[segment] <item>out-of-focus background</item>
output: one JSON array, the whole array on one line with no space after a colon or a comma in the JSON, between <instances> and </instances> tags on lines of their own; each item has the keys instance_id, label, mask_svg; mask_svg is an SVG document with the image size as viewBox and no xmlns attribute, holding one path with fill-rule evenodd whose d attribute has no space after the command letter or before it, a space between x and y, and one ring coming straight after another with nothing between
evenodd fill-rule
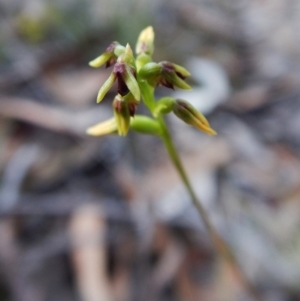
<instances>
[{"instance_id":1,"label":"out-of-focus background","mask_svg":"<svg viewBox=\"0 0 300 301\"><path fill-rule=\"evenodd\" d=\"M114 40L134 47L137 34L146 26L153 25L156 35L154 60L169 60L187 67L192 73L193 90L186 93L158 88L157 95L170 95L188 100L206 115L219 136L210 138L170 116L168 122L194 187L219 232L232 248L246 277L264 301L300 301L300 31L300 2L296 0L209 0L151 0L0 0L0 300L7 301L189 301L200 300L211 301L252 300L237 278L218 256L204 228L158 138L131 133L125 138L114 136L94 138L85 135L85 128L112 116L111 101L116 91L112 91L99 106L95 104L98 89L108 76L110 69L91 69L87 63L97 56Z\"/></svg>"}]
</instances>

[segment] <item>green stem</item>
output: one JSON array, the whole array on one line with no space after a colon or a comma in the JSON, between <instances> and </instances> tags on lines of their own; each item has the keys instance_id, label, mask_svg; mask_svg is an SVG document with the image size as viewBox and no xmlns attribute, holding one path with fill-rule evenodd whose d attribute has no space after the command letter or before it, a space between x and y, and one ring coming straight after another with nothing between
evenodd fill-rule
<instances>
[{"instance_id":1,"label":"green stem","mask_svg":"<svg viewBox=\"0 0 300 301\"><path fill-rule=\"evenodd\" d=\"M226 245L215 229L211 222L207 213L199 199L197 197L192 187L188 177L182 163L177 151L172 140L172 138L163 117L159 116L157 119L161 126L162 132L161 137L167 150L169 155L179 174L193 202L209 233L218 250L222 255L224 257L231 262L234 260L232 253Z\"/></svg>"},{"instance_id":2,"label":"green stem","mask_svg":"<svg viewBox=\"0 0 300 301\"><path fill-rule=\"evenodd\" d=\"M198 201L190 182L184 168L176 149L173 143L172 138L163 117L159 116L157 119L160 124L162 132L161 137L167 150L169 155L179 174L192 200L194 204L201 216L207 229L211 235L215 236L216 232L211 224L206 212L201 203Z\"/></svg>"},{"instance_id":3,"label":"green stem","mask_svg":"<svg viewBox=\"0 0 300 301\"><path fill-rule=\"evenodd\" d=\"M161 128L161 137L168 153L184 184L191 198L193 203L197 210L207 229L208 233L212 240L220 257L224 259L230 266L242 284L247 290L254 300L261 300L260 296L257 295L256 291L252 285L247 279L241 269L232 251L228 245L217 232L201 202L197 197L193 189L188 177L172 139L171 135L168 128L163 116L159 115L156 119L159 123ZM155 102L153 90L147 83L144 82L140 85L143 98L145 103L153 115L153 113L155 106Z\"/></svg>"},{"instance_id":4,"label":"green stem","mask_svg":"<svg viewBox=\"0 0 300 301\"><path fill-rule=\"evenodd\" d=\"M179 174L200 216L203 221L212 240L219 254L231 267L235 274L252 297L256 300L261 300L260 296L258 296L252 284L248 282L237 262L235 257L232 251L226 242L222 238L218 233L211 222L209 217L201 202L197 197L192 187L177 151L175 147L171 136L165 121L163 117L161 116L157 117L157 119L160 123L162 132L161 137L167 150L169 155Z\"/></svg>"}]
</instances>

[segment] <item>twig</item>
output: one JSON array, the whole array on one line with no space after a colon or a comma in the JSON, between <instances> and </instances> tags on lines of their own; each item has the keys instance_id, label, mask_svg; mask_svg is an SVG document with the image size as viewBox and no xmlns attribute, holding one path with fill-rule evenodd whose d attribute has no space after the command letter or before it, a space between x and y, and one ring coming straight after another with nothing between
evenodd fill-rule
<instances>
[{"instance_id":1,"label":"twig","mask_svg":"<svg viewBox=\"0 0 300 301\"><path fill-rule=\"evenodd\" d=\"M95 212L93 207L84 206L75 213L71 221L70 228L70 233L74 248L72 254L73 263L77 282L78 289L83 301L96 301L103 300L108 301L112 299L106 272L106 261L105 238L106 228L105 221Z\"/></svg>"},{"instance_id":2,"label":"twig","mask_svg":"<svg viewBox=\"0 0 300 301\"><path fill-rule=\"evenodd\" d=\"M65 108L44 105L30 99L2 96L0 102L0 116L21 120L57 132L67 133L72 135L81 136L85 135L86 128L100 118L106 119L109 115L108 111L103 108L100 110L96 108L78 111L72 111Z\"/></svg>"}]
</instances>

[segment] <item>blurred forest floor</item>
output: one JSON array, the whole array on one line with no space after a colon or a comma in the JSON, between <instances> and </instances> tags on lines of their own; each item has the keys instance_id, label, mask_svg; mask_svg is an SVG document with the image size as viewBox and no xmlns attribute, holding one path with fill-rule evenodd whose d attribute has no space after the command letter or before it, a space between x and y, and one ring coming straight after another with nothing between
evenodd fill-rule
<instances>
[{"instance_id":1,"label":"blurred forest floor","mask_svg":"<svg viewBox=\"0 0 300 301\"><path fill-rule=\"evenodd\" d=\"M300 301L300 2L296 0L235 1L231 0L148 1L86 0L0 0L0 297L0 301L132 301L188 301L201 300L210 301L251 300L229 269L218 257L204 228L158 138L131 133L125 138L110 136L96 139L85 135L86 128L111 116L112 92L99 106L95 104L97 92L111 70L90 68L87 63L97 56L114 40L134 46L137 35L145 26L152 25L156 33L155 61L168 60L188 67L192 74L193 91L186 93L171 90L171 95L189 100L207 116L212 126L219 134L215 137L209 137L169 117L168 121L191 180L219 232L233 249L245 274L264 301ZM159 88L158 95L169 95L170 91Z\"/></svg>"}]
</instances>

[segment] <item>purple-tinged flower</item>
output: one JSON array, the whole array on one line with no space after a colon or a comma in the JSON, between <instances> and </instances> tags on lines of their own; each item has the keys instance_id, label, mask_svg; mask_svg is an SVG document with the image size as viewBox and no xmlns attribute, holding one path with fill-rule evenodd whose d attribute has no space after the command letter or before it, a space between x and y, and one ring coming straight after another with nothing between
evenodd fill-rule
<instances>
[{"instance_id":1,"label":"purple-tinged flower","mask_svg":"<svg viewBox=\"0 0 300 301\"><path fill-rule=\"evenodd\" d=\"M143 79L147 81L150 85L155 86L161 85L169 88L174 89L175 86L181 89L188 90L192 88L184 81L191 74L184 68L176 64L166 61L162 62L158 63L151 62L144 65L139 72L139 76Z\"/></svg>"}]
</instances>

